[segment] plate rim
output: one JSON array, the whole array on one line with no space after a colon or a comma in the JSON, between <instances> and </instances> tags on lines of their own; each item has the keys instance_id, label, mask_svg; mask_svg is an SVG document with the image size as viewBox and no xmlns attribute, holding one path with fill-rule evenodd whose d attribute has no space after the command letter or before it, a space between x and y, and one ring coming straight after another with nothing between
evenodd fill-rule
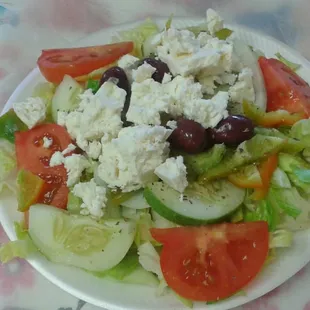
<instances>
[{"instance_id":1,"label":"plate rim","mask_svg":"<svg viewBox=\"0 0 310 310\"><path fill-rule=\"evenodd\" d=\"M61 289L77 298L80 298L93 305L101 307L105 307L110 310L123 310L124 308L115 304L107 303L103 300L91 297L79 289L67 284L56 276L46 269L40 260L35 258L26 259L32 267L41 274L49 281ZM237 299L228 300L229 306L225 307L226 300L213 305L206 305L203 309L215 310L230 309L253 301L265 295L290 279L299 271L310 262L310 258L303 260L298 269L288 277L277 278L278 281L274 281L272 287L267 291L262 293L252 294L251 299L245 302ZM276 43L279 47L295 55L308 70L310 75L310 61L303 56L300 52L292 48L281 41L261 31L247 27L247 26L235 24L225 24L232 29L242 31L262 37L270 42ZM23 90L37 77L42 76L38 67L36 66L18 85L10 96L3 108L1 115L9 110L16 99ZM107 27L88 35L86 35L73 43L74 46L81 46L84 41L97 38L103 33L111 31L115 32L120 31L126 27L132 27L144 21L142 20L137 20L139 21L122 23L111 27ZM0 222L5 232L11 240L17 240L15 233L11 233L10 225L8 224L4 218L2 209L0 209ZM173 23L177 22L198 23L204 20L199 17L175 17ZM157 23L164 22L167 18L152 18ZM310 230L307 230L309 235L310 237ZM135 308L127 308L131 310Z\"/></svg>"}]
</instances>

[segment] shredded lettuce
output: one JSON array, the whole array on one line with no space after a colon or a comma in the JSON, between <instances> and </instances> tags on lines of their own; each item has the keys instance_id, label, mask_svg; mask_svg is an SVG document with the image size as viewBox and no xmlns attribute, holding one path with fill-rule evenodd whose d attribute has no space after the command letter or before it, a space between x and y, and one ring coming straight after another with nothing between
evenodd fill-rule
<instances>
[{"instance_id":1,"label":"shredded lettuce","mask_svg":"<svg viewBox=\"0 0 310 310\"><path fill-rule=\"evenodd\" d=\"M307 183L309 184L310 182L310 169L296 169L295 168L294 173L298 179L302 182Z\"/></svg>"},{"instance_id":2,"label":"shredded lettuce","mask_svg":"<svg viewBox=\"0 0 310 310\"><path fill-rule=\"evenodd\" d=\"M290 189L272 189L268 197L272 203L274 207L281 211L282 209L282 216L277 228L287 229L293 231L302 230L310 227L310 222L309 205L310 201L301 196L297 189L294 186Z\"/></svg>"},{"instance_id":3,"label":"shredded lettuce","mask_svg":"<svg viewBox=\"0 0 310 310\"><path fill-rule=\"evenodd\" d=\"M111 277L119 281L121 281L126 277L128 276L138 268L139 264L138 256L135 251L130 251L120 263L114 267L106 271L102 272L92 272L95 276L100 277L107 277L105 276Z\"/></svg>"},{"instance_id":4,"label":"shredded lettuce","mask_svg":"<svg viewBox=\"0 0 310 310\"><path fill-rule=\"evenodd\" d=\"M135 243L138 247L139 246L145 242L153 241L155 242L151 235L150 230L153 226L153 222L150 214L148 213L142 213L136 225L136 230Z\"/></svg>"},{"instance_id":5,"label":"shredded lettuce","mask_svg":"<svg viewBox=\"0 0 310 310\"><path fill-rule=\"evenodd\" d=\"M208 26L206 22L201 24L200 24L196 26L191 26L186 28L186 30L191 31L196 37L202 32L208 32Z\"/></svg>"},{"instance_id":6,"label":"shredded lettuce","mask_svg":"<svg viewBox=\"0 0 310 310\"><path fill-rule=\"evenodd\" d=\"M56 90L56 86L53 84L48 82L44 82L36 85L33 91L32 96L35 97L40 97L45 103L47 110L47 120L52 121L52 100Z\"/></svg>"},{"instance_id":7,"label":"shredded lettuce","mask_svg":"<svg viewBox=\"0 0 310 310\"><path fill-rule=\"evenodd\" d=\"M112 38L114 42L129 41L133 41L134 43L134 49L132 53L135 56L139 58L143 58L144 57L142 48L144 43L149 37L153 36L159 32L158 26L151 19L147 19L146 21L135 28L126 31L122 31L118 33L118 35Z\"/></svg>"},{"instance_id":8,"label":"shredded lettuce","mask_svg":"<svg viewBox=\"0 0 310 310\"><path fill-rule=\"evenodd\" d=\"M173 18L173 14L172 13L165 24L165 29L167 30L171 28L171 26Z\"/></svg>"},{"instance_id":9,"label":"shredded lettuce","mask_svg":"<svg viewBox=\"0 0 310 310\"><path fill-rule=\"evenodd\" d=\"M15 150L14 145L6 140L2 139L0 139L0 192L6 188L13 191L14 192L16 192L16 163Z\"/></svg>"},{"instance_id":10,"label":"shredded lettuce","mask_svg":"<svg viewBox=\"0 0 310 310\"><path fill-rule=\"evenodd\" d=\"M160 282L157 292L158 295L162 295L167 287L167 284L163 276L163 275L160 264L160 257L154 246L149 242L145 242L138 247L138 251L139 261L140 265L146 270L155 274L156 274Z\"/></svg>"},{"instance_id":11,"label":"shredded lettuce","mask_svg":"<svg viewBox=\"0 0 310 310\"><path fill-rule=\"evenodd\" d=\"M171 222L164 218L156 212L153 210L151 210L152 217L153 221L153 227L158 228L170 228L177 227L177 225L175 223Z\"/></svg>"},{"instance_id":12,"label":"shredded lettuce","mask_svg":"<svg viewBox=\"0 0 310 310\"><path fill-rule=\"evenodd\" d=\"M301 210L294 204L293 204L291 200L291 196L292 190L290 189L279 189L271 188L268 195L268 200L276 210L284 212L286 214L291 217L295 219L301 214Z\"/></svg>"},{"instance_id":13,"label":"shredded lettuce","mask_svg":"<svg viewBox=\"0 0 310 310\"><path fill-rule=\"evenodd\" d=\"M16 233L18 240L12 241L7 242L9 243L3 244L0 248L0 262L5 263L9 262L15 258L25 258L29 257L29 255L37 251L37 249L22 224L15 222L14 224Z\"/></svg>"},{"instance_id":14,"label":"shredded lettuce","mask_svg":"<svg viewBox=\"0 0 310 310\"><path fill-rule=\"evenodd\" d=\"M230 37L233 32L232 30L227 28L224 28L220 30L215 33L215 35L218 39L222 40L226 40L229 36Z\"/></svg>"},{"instance_id":15,"label":"shredded lettuce","mask_svg":"<svg viewBox=\"0 0 310 310\"><path fill-rule=\"evenodd\" d=\"M269 243L269 248L278 248L289 247L292 245L293 239L293 234L291 231L283 229L279 230L277 230L271 233L270 232Z\"/></svg>"},{"instance_id":16,"label":"shredded lettuce","mask_svg":"<svg viewBox=\"0 0 310 310\"><path fill-rule=\"evenodd\" d=\"M274 172L272 176L271 182L271 186L275 188L291 188L292 186L290 181L287 175L283 170L278 167Z\"/></svg>"},{"instance_id":17,"label":"shredded lettuce","mask_svg":"<svg viewBox=\"0 0 310 310\"><path fill-rule=\"evenodd\" d=\"M300 69L301 65L299 64L294 63L288 60L284 57L278 52L278 53L275 54L275 55L278 59L279 60L291 69L291 70L296 71L299 69Z\"/></svg>"},{"instance_id":18,"label":"shredded lettuce","mask_svg":"<svg viewBox=\"0 0 310 310\"><path fill-rule=\"evenodd\" d=\"M244 213L244 222L266 221L268 223L269 231L273 231L276 229L278 222L278 216L276 211L273 207L269 202L268 200L262 200L258 202L253 211L252 211L247 208L245 208Z\"/></svg>"}]
</instances>

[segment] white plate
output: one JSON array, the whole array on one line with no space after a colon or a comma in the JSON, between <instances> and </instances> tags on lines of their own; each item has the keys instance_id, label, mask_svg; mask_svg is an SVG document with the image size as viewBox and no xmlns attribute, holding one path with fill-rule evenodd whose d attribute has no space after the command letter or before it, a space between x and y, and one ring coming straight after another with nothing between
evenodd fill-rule
<instances>
[{"instance_id":1,"label":"white plate","mask_svg":"<svg viewBox=\"0 0 310 310\"><path fill-rule=\"evenodd\" d=\"M29 261L31 265L52 282L64 290L90 303L112 310L155 310L159 309L166 310L178 310L187 309L172 296L155 297L155 289L146 287L116 283L103 279L99 279L79 269L50 263L43 256L35 255ZM290 248L279 253L275 262L265 268L261 274L247 287L245 296L238 296L207 306L203 303L195 303L195 310L223 310L232 308L248 302L265 294L278 286L298 272L310 259L310 231L296 233L294 245ZM298 74L310 82L310 63L298 53L282 43L258 33L242 27L232 27L236 35L247 43L264 51L269 58L278 52L292 61L302 64L302 68ZM13 222L20 219L20 215L17 211L16 197L8 196L2 199L0 203L0 220L11 241L16 239ZM3 112L11 108L13 102L22 100L31 95L32 90L37 83L44 80L37 68L29 74L13 93L6 105ZM96 45L110 42L111 36L117 31L131 28L137 23L123 25L103 30L83 39L76 46ZM190 26L202 21L195 19L174 19L174 26L180 27ZM160 26L164 26L164 20L156 20Z\"/></svg>"}]
</instances>

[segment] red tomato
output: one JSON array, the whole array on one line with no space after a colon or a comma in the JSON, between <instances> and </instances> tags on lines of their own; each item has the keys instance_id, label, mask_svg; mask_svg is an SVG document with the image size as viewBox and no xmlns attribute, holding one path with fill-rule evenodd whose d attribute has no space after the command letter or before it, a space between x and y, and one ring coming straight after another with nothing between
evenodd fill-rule
<instances>
[{"instance_id":1,"label":"red tomato","mask_svg":"<svg viewBox=\"0 0 310 310\"><path fill-rule=\"evenodd\" d=\"M251 196L252 199L256 200L260 200L264 199L267 194L269 190L271 180L272 176L278 165L278 156L279 155L276 154L272 155L266 160L260 164L258 168L259 170L263 185L261 188L256 188Z\"/></svg>"},{"instance_id":2,"label":"red tomato","mask_svg":"<svg viewBox=\"0 0 310 310\"><path fill-rule=\"evenodd\" d=\"M66 130L62 127L56 124L44 124L35 127L29 131L15 133L15 142L17 162L18 168L27 170L41 177L45 182L45 186L40 194L37 202L49 204L62 209L66 208L68 192L68 189L66 185L67 175L66 171L63 165L55 167L50 167L49 162L52 155L55 151L63 151L72 141ZM54 144L49 148L43 148L43 137L47 137L52 139Z\"/></svg>"},{"instance_id":3,"label":"red tomato","mask_svg":"<svg viewBox=\"0 0 310 310\"><path fill-rule=\"evenodd\" d=\"M307 82L305 81L287 66L278 60L276 59L268 59L264 57L260 57L259 60L260 67L264 77L267 94L267 111L273 111L282 109L292 113L300 113L306 117L310 117L310 88Z\"/></svg>"},{"instance_id":4,"label":"red tomato","mask_svg":"<svg viewBox=\"0 0 310 310\"><path fill-rule=\"evenodd\" d=\"M44 174L57 174L62 176L66 175L65 170L62 166L56 167L49 167L49 162L52 155L55 151L63 151L72 141L66 129L56 124L44 124L34 127L33 129L23 132L19 132L15 133L15 142L17 161L18 168L27 170L37 175ZM43 148L43 137L51 138L54 141L50 148Z\"/></svg>"},{"instance_id":5,"label":"red tomato","mask_svg":"<svg viewBox=\"0 0 310 310\"><path fill-rule=\"evenodd\" d=\"M100 46L95 46L79 48L55 49L43 50L40 57L38 59L37 63L42 74L49 82L56 83L60 83L65 75L70 75L71 77L75 77L85 75L95 70L105 66L117 60L122 56L131 52L134 46L133 42L123 42L119 43L111 44Z\"/></svg>"},{"instance_id":6,"label":"red tomato","mask_svg":"<svg viewBox=\"0 0 310 310\"><path fill-rule=\"evenodd\" d=\"M268 224L265 222L253 222L249 223L212 225L204 227L182 227L166 229L151 229L151 233L154 239L163 244L163 248L160 257L161 268L165 279L167 283L176 293L185 298L197 301L214 301L229 297L241 289L251 281L260 271L267 257L269 248L269 241Z\"/></svg>"}]
</instances>

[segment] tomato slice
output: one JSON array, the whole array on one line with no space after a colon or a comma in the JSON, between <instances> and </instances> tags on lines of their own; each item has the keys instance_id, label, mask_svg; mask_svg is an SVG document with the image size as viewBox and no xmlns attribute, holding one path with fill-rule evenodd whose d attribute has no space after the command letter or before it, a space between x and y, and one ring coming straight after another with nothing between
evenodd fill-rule
<instances>
[{"instance_id":1,"label":"tomato slice","mask_svg":"<svg viewBox=\"0 0 310 310\"><path fill-rule=\"evenodd\" d=\"M154 239L163 244L163 248L160 257L161 268L165 279L167 283L176 293L185 298L197 301L214 301L229 297L241 289L251 281L260 271L267 257L269 248L269 241L268 224L265 222L253 222L249 223L212 225L205 227L182 227L166 229L151 229L151 233Z\"/></svg>"},{"instance_id":2,"label":"tomato slice","mask_svg":"<svg viewBox=\"0 0 310 310\"><path fill-rule=\"evenodd\" d=\"M53 153L57 151L63 151L72 141L67 131L62 127L56 124L44 124L34 127L33 129L23 132L19 132L15 133L15 143L18 168L27 170L37 175L44 174L56 174L62 176L66 175L65 169L61 166L57 167L49 167L49 162ZM49 148L43 148L43 137L51 138L53 142Z\"/></svg>"},{"instance_id":3,"label":"tomato slice","mask_svg":"<svg viewBox=\"0 0 310 310\"><path fill-rule=\"evenodd\" d=\"M134 46L133 42L122 42L120 43L110 44L106 45L77 48L55 49L43 50L40 57L38 59L37 63L42 74L49 82L56 83L60 83L65 75L70 75L72 78L85 75L95 70L105 66L117 60L122 56L131 52Z\"/></svg>"},{"instance_id":4,"label":"tomato slice","mask_svg":"<svg viewBox=\"0 0 310 310\"><path fill-rule=\"evenodd\" d=\"M68 193L69 191L66 185L67 175L66 171L63 165L55 167L50 167L49 162L52 155L55 151L63 151L72 141L66 130L62 127L56 124L45 124L34 127L33 129L23 132L17 132L15 135L15 142L17 162L18 168L29 171L43 179L45 183L43 188L38 197L36 202L48 204L65 210L67 203ZM49 149L43 147L43 137L49 137L53 142Z\"/></svg>"},{"instance_id":5,"label":"tomato slice","mask_svg":"<svg viewBox=\"0 0 310 310\"><path fill-rule=\"evenodd\" d=\"M254 192L250 197L254 200L260 200L264 199L267 194L269 190L271 180L272 176L278 165L278 156L279 155L276 154L272 155L266 160L260 164L258 168L259 170L263 185L261 188L256 188Z\"/></svg>"},{"instance_id":6,"label":"tomato slice","mask_svg":"<svg viewBox=\"0 0 310 310\"><path fill-rule=\"evenodd\" d=\"M277 59L268 59L264 57L259 57L259 64L264 77L267 94L267 111L285 110L291 113L300 113L304 115L304 117L310 117L310 89L309 84L305 81L287 66Z\"/></svg>"}]
</instances>

